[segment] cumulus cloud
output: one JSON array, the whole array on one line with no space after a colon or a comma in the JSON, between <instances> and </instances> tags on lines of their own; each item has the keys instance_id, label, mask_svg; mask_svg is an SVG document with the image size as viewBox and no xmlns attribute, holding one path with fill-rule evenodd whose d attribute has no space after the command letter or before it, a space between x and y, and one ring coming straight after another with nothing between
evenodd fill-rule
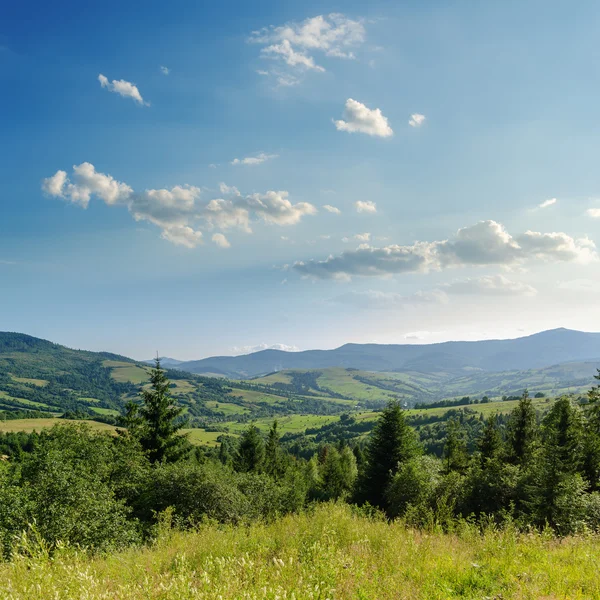
<instances>
[{"instance_id":1,"label":"cumulus cloud","mask_svg":"<svg viewBox=\"0 0 600 600\"><path fill-rule=\"evenodd\" d=\"M338 215L341 214L341 210L336 207L326 204L328 205L323 205L323 209L330 213Z\"/></svg>"},{"instance_id":2,"label":"cumulus cloud","mask_svg":"<svg viewBox=\"0 0 600 600\"><path fill-rule=\"evenodd\" d=\"M376 203L372 201L358 201L354 203L357 213L377 213Z\"/></svg>"},{"instance_id":3,"label":"cumulus cloud","mask_svg":"<svg viewBox=\"0 0 600 600\"><path fill-rule=\"evenodd\" d=\"M342 14L333 13L328 15L321 15L298 22L290 22L281 26L272 26L253 32L249 39L251 43L261 44L261 57L273 60L293 72L302 72L311 71L324 72L325 68L317 63L314 55L319 54L329 57L348 59L355 58L353 50L365 41L365 28L362 20L353 20ZM278 77L280 85L296 85L299 81L296 76L278 72L276 69L270 72ZM262 70L258 74L268 74L269 72Z\"/></svg>"},{"instance_id":4,"label":"cumulus cloud","mask_svg":"<svg viewBox=\"0 0 600 600\"><path fill-rule=\"evenodd\" d=\"M221 233L215 233L212 237L212 241L218 246L222 248L229 248L231 245L225 236Z\"/></svg>"},{"instance_id":5,"label":"cumulus cloud","mask_svg":"<svg viewBox=\"0 0 600 600\"><path fill-rule=\"evenodd\" d=\"M366 242L370 241L371 235L371 233L366 232L361 234L357 234L353 236L353 239L360 242Z\"/></svg>"},{"instance_id":6,"label":"cumulus cloud","mask_svg":"<svg viewBox=\"0 0 600 600\"><path fill-rule=\"evenodd\" d=\"M600 208L591 208L586 211L586 213L587 215L593 218L600 218Z\"/></svg>"},{"instance_id":7,"label":"cumulus cloud","mask_svg":"<svg viewBox=\"0 0 600 600\"><path fill-rule=\"evenodd\" d=\"M528 284L511 280L502 275L493 275L454 281L441 287L445 293L453 295L514 296L533 296L537 294L537 290L532 286Z\"/></svg>"},{"instance_id":8,"label":"cumulus cloud","mask_svg":"<svg viewBox=\"0 0 600 600\"><path fill-rule=\"evenodd\" d=\"M177 245L181 245L189 248L193 248L202 243L202 231L196 231L189 226L169 225L164 227L160 237L166 240Z\"/></svg>"},{"instance_id":9,"label":"cumulus cloud","mask_svg":"<svg viewBox=\"0 0 600 600\"><path fill-rule=\"evenodd\" d=\"M556 204L557 203L557 199L555 198L551 198L544 201L538 205L538 208L542 209L547 208Z\"/></svg>"},{"instance_id":10,"label":"cumulus cloud","mask_svg":"<svg viewBox=\"0 0 600 600\"><path fill-rule=\"evenodd\" d=\"M164 66L160 66L160 70L163 75L168 75L170 74L170 70L168 67Z\"/></svg>"},{"instance_id":11,"label":"cumulus cloud","mask_svg":"<svg viewBox=\"0 0 600 600\"><path fill-rule=\"evenodd\" d=\"M370 109L363 104L350 98L346 101L344 113L344 119L333 121L338 130L352 133L359 132L378 137L388 137L393 135L393 131L389 124L387 119L382 113L380 109Z\"/></svg>"},{"instance_id":12,"label":"cumulus cloud","mask_svg":"<svg viewBox=\"0 0 600 600\"><path fill-rule=\"evenodd\" d=\"M202 230L237 228L250 233L252 221L260 220L269 224L284 226L297 224L304 216L316 214L317 210L312 204L306 202L292 203L287 191L269 191L263 194L257 193L245 196L236 188L222 183L220 187L221 198L203 199L200 188L188 185L176 186L169 189L148 189L137 193L128 185L118 181L110 175L98 172L92 164L87 162L74 167L70 178L65 171L60 170L42 182L43 191L53 197L61 198L86 208L94 195L109 205L124 205L136 221L147 221L162 229L162 237L170 242L192 248L202 243ZM222 247L228 247L229 243L222 233L216 232L211 240Z\"/></svg>"},{"instance_id":13,"label":"cumulus cloud","mask_svg":"<svg viewBox=\"0 0 600 600\"><path fill-rule=\"evenodd\" d=\"M109 205L115 204L126 201L131 195L133 191L127 184L119 182L111 176L96 172L94 165L85 162L77 166L73 166L72 182L65 171L59 170L51 177L44 179L42 185L43 191L52 196L62 198L86 208L92 195L96 195Z\"/></svg>"},{"instance_id":14,"label":"cumulus cloud","mask_svg":"<svg viewBox=\"0 0 600 600\"><path fill-rule=\"evenodd\" d=\"M296 262L293 267L300 275L324 279L349 279L353 276L386 276L398 274L438 271L450 268L491 265L512 266L535 260L589 263L598 259L595 244L587 238L574 239L565 233L542 233L529 231L515 236L508 233L503 225L491 220L480 222L472 226L459 229L452 239L432 242L417 242L409 246L391 245L380 248L364 245L353 251L346 251L336 257L332 255L325 259Z\"/></svg>"},{"instance_id":15,"label":"cumulus cloud","mask_svg":"<svg viewBox=\"0 0 600 600\"><path fill-rule=\"evenodd\" d=\"M426 119L425 115L419 114L420 113L415 113L410 116L410 118L408 122L410 126L416 128L420 127L424 123Z\"/></svg>"},{"instance_id":16,"label":"cumulus cloud","mask_svg":"<svg viewBox=\"0 0 600 600\"><path fill-rule=\"evenodd\" d=\"M263 163L267 161L278 157L278 154L267 154L262 152L252 156L247 157L240 159L235 157L231 162L232 165L242 165L255 166Z\"/></svg>"},{"instance_id":17,"label":"cumulus cloud","mask_svg":"<svg viewBox=\"0 0 600 600\"><path fill-rule=\"evenodd\" d=\"M102 88L105 88L112 92L116 93L122 96L131 98L139 104L142 105L149 106L149 103L144 101L136 85L125 80L113 80L111 83L105 75L99 74L98 79Z\"/></svg>"}]
</instances>

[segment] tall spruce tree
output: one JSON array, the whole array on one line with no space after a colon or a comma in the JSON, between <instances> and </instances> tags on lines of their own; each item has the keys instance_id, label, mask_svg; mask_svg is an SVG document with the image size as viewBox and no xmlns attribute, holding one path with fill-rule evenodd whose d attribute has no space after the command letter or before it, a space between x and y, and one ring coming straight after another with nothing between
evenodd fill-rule
<instances>
[{"instance_id":1,"label":"tall spruce tree","mask_svg":"<svg viewBox=\"0 0 600 600\"><path fill-rule=\"evenodd\" d=\"M485 423L484 430L477 444L479 450L482 463L498 458L502 450L503 442L499 427L499 421L498 414L493 414L488 417Z\"/></svg>"},{"instance_id":2,"label":"tall spruce tree","mask_svg":"<svg viewBox=\"0 0 600 600\"><path fill-rule=\"evenodd\" d=\"M388 486L400 465L418 455L421 450L414 431L407 422L399 401L392 401L385 408L373 432L366 454L366 463L362 479L359 486L359 498L381 508L385 508L387 503L385 494Z\"/></svg>"},{"instance_id":3,"label":"tall spruce tree","mask_svg":"<svg viewBox=\"0 0 600 600\"><path fill-rule=\"evenodd\" d=\"M523 466L527 464L531 461L536 446L538 429L535 410L527 390L525 390L517 406L511 413L507 425L507 449L508 459L514 464Z\"/></svg>"},{"instance_id":4,"label":"tall spruce tree","mask_svg":"<svg viewBox=\"0 0 600 600\"><path fill-rule=\"evenodd\" d=\"M160 365L160 361L157 357L155 365L151 372L150 383L150 389L142 391L143 404L136 410L133 406L129 407L125 422L129 421L132 427L132 433L137 437L152 463L173 462L182 457L191 448L187 438L180 433L183 423L176 423L177 417L181 415L183 409L177 406L169 393L169 381Z\"/></svg>"},{"instance_id":5,"label":"tall spruce tree","mask_svg":"<svg viewBox=\"0 0 600 600\"><path fill-rule=\"evenodd\" d=\"M600 490L600 386L594 386L588 393L588 399L589 405L587 413L587 421L585 429L584 456L584 472L587 480L589 481L591 490L596 491ZM600 370L598 370L598 374L594 376L596 380L600 380Z\"/></svg>"},{"instance_id":6,"label":"tall spruce tree","mask_svg":"<svg viewBox=\"0 0 600 600\"><path fill-rule=\"evenodd\" d=\"M448 474L453 471L464 472L468 464L469 458L465 433L464 429L459 420L454 418L448 420L446 427L446 438L444 446L443 454L445 470Z\"/></svg>"},{"instance_id":7,"label":"tall spruce tree","mask_svg":"<svg viewBox=\"0 0 600 600\"><path fill-rule=\"evenodd\" d=\"M278 429L278 421L275 419L267 437L267 441L265 447L265 472L274 477L279 477L282 473L282 459L280 443L280 437Z\"/></svg>"},{"instance_id":8,"label":"tall spruce tree","mask_svg":"<svg viewBox=\"0 0 600 600\"><path fill-rule=\"evenodd\" d=\"M239 472L259 472L263 470L265 455L265 449L263 440L260 432L255 424L251 424L246 431L242 434L234 461L234 467Z\"/></svg>"}]
</instances>

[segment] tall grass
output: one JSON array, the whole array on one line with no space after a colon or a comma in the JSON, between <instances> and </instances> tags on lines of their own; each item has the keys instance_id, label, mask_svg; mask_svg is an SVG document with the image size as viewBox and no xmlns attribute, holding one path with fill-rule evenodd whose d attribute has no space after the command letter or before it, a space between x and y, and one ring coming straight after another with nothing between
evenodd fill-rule
<instances>
[{"instance_id":1,"label":"tall grass","mask_svg":"<svg viewBox=\"0 0 600 600\"><path fill-rule=\"evenodd\" d=\"M560 539L541 533L523 534L509 528L501 531L490 528L483 533L466 525L452 534L412 530L401 524L357 516L347 505L320 505L312 512L287 516L268 524L254 524L247 527L204 525L194 532L163 531L154 546L92 558L73 549L63 549L50 556L41 547L27 548L11 562L0 566L0 598L20 600L51 599L190 599L194 598L303 599L351 598L380 600L405 598L410 599L492 598L497 599L585 599L600 598L600 539L592 535Z\"/></svg>"}]
</instances>

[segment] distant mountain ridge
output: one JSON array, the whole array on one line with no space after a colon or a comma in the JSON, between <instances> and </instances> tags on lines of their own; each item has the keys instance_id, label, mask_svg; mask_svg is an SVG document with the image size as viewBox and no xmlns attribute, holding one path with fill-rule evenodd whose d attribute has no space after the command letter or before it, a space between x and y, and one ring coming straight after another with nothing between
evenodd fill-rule
<instances>
[{"instance_id":1,"label":"distant mountain ridge","mask_svg":"<svg viewBox=\"0 0 600 600\"><path fill-rule=\"evenodd\" d=\"M478 369L491 372L536 369L567 362L600 360L600 333L590 333L561 328L546 331L520 338L504 340L454 341L431 344L416 345L346 344L334 350L311 350L299 352L289 352L278 350L266 350L239 356L217 356L199 360L180 362L175 368L198 374L212 374L241 379L251 378L286 369L315 369L331 367L353 368L368 371L416 371L423 372L444 371L459 372L466 369Z\"/></svg>"}]
</instances>

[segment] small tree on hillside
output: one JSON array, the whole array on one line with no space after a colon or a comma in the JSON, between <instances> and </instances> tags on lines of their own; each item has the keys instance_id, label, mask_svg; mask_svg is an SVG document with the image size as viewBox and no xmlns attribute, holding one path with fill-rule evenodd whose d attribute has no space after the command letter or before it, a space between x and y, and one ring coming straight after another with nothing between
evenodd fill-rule
<instances>
[{"instance_id":1,"label":"small tree on hillside","mask_svg":"<svg viewBox=\"0 0 600 600\"><path fill-rule=\"evenodd\" d=\"M415 433L407 423L399 401L391 401L384 410L375 428L366 453L367 462L360 486L359 494L363 500L382 508L386 506L385 492L392 478L402 464L420 453L420 448Z\"/></svg>"},{"instance_id":2,"label":"small tree on hillside","mask_svg":"<svg viewBox=\"0 0 600 600\"><path fill-rule=\"evenodd\" d=\"M449 473L453 471L464 472L468 464L469 458L465 433L464 429L459 420L454 418L448 420L446 427L447 434L443 452L444 464L446 472Z\"/></svg>"},{"instance_id":3,"label":"small tree on hillside","mask_svg":"<svg viewBox=\"0 0 600 600\"><path fill-rule=\"evenodd\" d=\"M280 438L278 430L278 423L275 419L269 432L265 448L265 470L270 476L277 477L282 474L282 460L280 442Z\"/></svg>"},{"instance_id":4,"label":"small tree on hillside","mask_svg":"<svg viewBox=\"0 0 600 600\"><path fill-rule=\"evenodd\" d=\"M251 424L246 431L242 434L237 452L234 461L234 466L237 471L242 472L260 472L263 468L265 456L265 450L263 440L260 432L256 425Z\"/></svg>"},{"instance_id":5,"label":"small tree on hillside","mask_svg":"<svg viewBox=\"0 0 600 600\"><path fill-rule=\"evenodd\" d=\"M143 404L139 407L132 403L128 406L125 422L131 434L139 439L141 445L148 454L149 460L153 463L176 461L189 450L189 444L185 436L179 434L182 424L174 422L184 409L175 405L174 399L170 396L169 391L170 382L161 368L159 359L157 357L155 366L152 370L150 380L151 388L147 390L142 390Z\"/></svg>"},{"instance_id":6,"label":"small tree on hillside","mask_svg":"<svg viewBox=\"0 0 600 600\"><path fill-rule=\"evenodd\" d=\"M522 396L517 407L511 412L507 425L507 445L508 457L512 463L520 465L526 465L531 461L536 445L538 430L535 410L526 390Z\"/></svg>"}]
</instances>

